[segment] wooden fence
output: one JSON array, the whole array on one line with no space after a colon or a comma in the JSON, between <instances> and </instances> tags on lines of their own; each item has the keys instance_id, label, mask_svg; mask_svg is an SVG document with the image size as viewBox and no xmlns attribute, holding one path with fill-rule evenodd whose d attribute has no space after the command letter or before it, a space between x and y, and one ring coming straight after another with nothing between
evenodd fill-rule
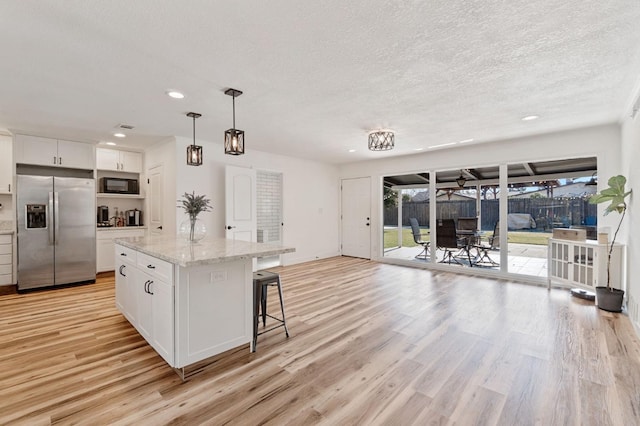
<instances>
[{"instance_id":1,"label":"wooden fence","mask_svg":"<svg viewBox=\"0 0 640 426\"><path fill-rule=\"evenodd\" d=\"M530 214L536 222L536 230L545 230L557 227L566 227L580 225L596 226L597 206L589 203L588 199L572 198L515 198L508 200L508 212ZM436 208L436 218L445 218L472 217L477 216L475 200L437 201ZM421 226L429 226L429 201L421 202L404 202L402 206L402 226L409 226L409 218L416 218ZM495 224L499 217L499 200L481 200L481 230L493 230ZM398 214L398 207L385 208L384 215L384 226L397 226Z\"/></svg>"}]
</instances>

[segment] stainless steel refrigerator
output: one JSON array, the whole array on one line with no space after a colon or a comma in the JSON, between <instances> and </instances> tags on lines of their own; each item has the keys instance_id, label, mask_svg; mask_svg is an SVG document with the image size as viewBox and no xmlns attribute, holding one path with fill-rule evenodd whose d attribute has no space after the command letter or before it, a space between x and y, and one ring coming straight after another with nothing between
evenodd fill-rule
<instances>
[{"instance_id":1,"label":"stainless steel refrigerator","mask_svg":"<svg viewBox=\"0 0 640 426\"><path fill-rule=\"evenodd\" d=\"M22 290L96 280L95 180L83 178L17 175L17 195L18 289Z\"/></svg>"}]
</instances>

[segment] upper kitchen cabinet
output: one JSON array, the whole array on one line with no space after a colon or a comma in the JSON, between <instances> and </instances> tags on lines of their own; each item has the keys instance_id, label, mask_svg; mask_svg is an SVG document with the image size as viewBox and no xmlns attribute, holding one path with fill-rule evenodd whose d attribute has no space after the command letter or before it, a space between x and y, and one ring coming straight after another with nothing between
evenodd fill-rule
<instances>
[{"instance_id":1,"label":"upper kitchen cabinet","mask_svg":"<svg viewBox=\"0 0 640 426\"><path fill-rule=\"evenodd\" d=\"M26 135L15 135L15 162L18 163L44 166L86 169L94 169L95 164L94 147L92 144L62 140Z\"/></svg>"},{"instance_id":2,"label":"upper kitchen cabinet","mask_svg":"<svg viewBox=\"0 0 640 426\"><path fill-rule=\"evenodd\" d=\"M0 135L0 151L3 155L0 155L0 194L10 194L12 191L13 172L12 155L12 142L10 136Z\"/></svg>"},{"instance_id":3,"label":"upper kitchen cabinet","mask_svg":"<svg viewBox=\"0 0 640 426\"><path fill-rule=\"evenodd\" d=\"M123 151L110 149L96 148L96 162L98 170L105 170L126 172L133 173L142 173L142 154L138 152Z\"/></svg>"}]
</instances>

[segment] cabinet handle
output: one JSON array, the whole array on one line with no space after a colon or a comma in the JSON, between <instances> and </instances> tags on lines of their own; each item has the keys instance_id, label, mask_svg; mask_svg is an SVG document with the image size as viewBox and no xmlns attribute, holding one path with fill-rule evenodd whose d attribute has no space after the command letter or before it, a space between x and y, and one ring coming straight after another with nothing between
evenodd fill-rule
<instances>
[{"instance_id":1,"label":"cabinet handle","mask_svg":"<svg viewBox=\"0 0 640 426\"><path fill-rule=\"evenodd\" d=\"M147 280L144 285L144 289L145 293L149 293L148 288L148 286L150 282L151 281Z\"/></svg>"},{"instance_id":2,"label":"cabinet handle","mask_svg":"<svg viewBox=\"0 0 640 426\"><path fill-rule=\"evenodd\" d=\"M53 161L54 166L57 162L57 159L54 155L53 160Z\"/></svg>"},{"instance_id":3,"label":"cabinet handle","mask_svg":"<svg viewBox=\"0 0 640 426\"><path fill-rule=\"evenodd\" d=\"M11 184L8 184L8 192L11 192Z\"/></svg>"},{"instance_id":4,"label":"cabinet handle","mask_svg":"<svg viewBox=\"0 0 640 426\"><path fill-rule=\"evenodd\" d=\"M60 156L58 159L58 164L61 165L62 165L62 159Z\"/></svg>"},{"instance_id":5,"label":"cabinet handle","mask_svg":"<svg viewBox=\"0 0 640 426\"><path fill-rule=\"evenodd\" d=\"M125 277L126 277L126 274L123 273L123 269L127 266L125 265L121 265L119 269L120 276L121 275Z\"/></svg>"},{"instance_id":6,"label":"cabinet handle","mask_svg":"<svg viewBox=\"0 0 640 426\"><path fill-rule=\"evenodd\" d=\"M149 281L148 286L148 292L150 295L154 295L154 294L151 290L151 283L152 285L154 281L150 280L152 281Z\"/></svg>"},{"instance_id":7,"label":"cabinet handle","mask_svg":"<svg viewBox=\"0 0 640 426\"><path fill-rule=\"evenodd\" d=\"M120 255L126 257L127 255L127 254L123 252L124 253L120 253Z\"/></svg>"},{"instance_id":8,"label":"cabinet handle","mask_svg":"<svg viewBox=\"0 0 640 426\"><path fill-rule=\"evenodd\" d=\"M146 266L148 267L147 268L151 269L155 269L155 266L150 264Z\"/></svg>"}]
</instances>

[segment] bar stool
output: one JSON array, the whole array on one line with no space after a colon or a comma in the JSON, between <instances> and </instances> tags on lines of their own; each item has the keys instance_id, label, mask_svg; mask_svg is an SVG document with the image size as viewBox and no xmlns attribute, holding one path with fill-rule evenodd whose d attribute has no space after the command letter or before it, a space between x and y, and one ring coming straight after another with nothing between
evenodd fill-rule
<instances>
[{"instance_id":1,"label":"bar stool","mask_svg":"<svg viewBox=\"0 0 640 426\"><path fill-rule=\"evenodd\" d=\"M257 336L284 326L286 336L289 337L285 314L282 288L279 274L267 271L260 271L253 274L254 307L253 322L253 339L252 352L255 352L257 344ZM282 319L267 314L267 294L269 286L277 286L279 295ZM279 324L266 330L258 332L258 326L260 315L260 309L262 314L263 326L266 327L266 318L267 316L279 322Z\"/></svg>"}]
</instances>

